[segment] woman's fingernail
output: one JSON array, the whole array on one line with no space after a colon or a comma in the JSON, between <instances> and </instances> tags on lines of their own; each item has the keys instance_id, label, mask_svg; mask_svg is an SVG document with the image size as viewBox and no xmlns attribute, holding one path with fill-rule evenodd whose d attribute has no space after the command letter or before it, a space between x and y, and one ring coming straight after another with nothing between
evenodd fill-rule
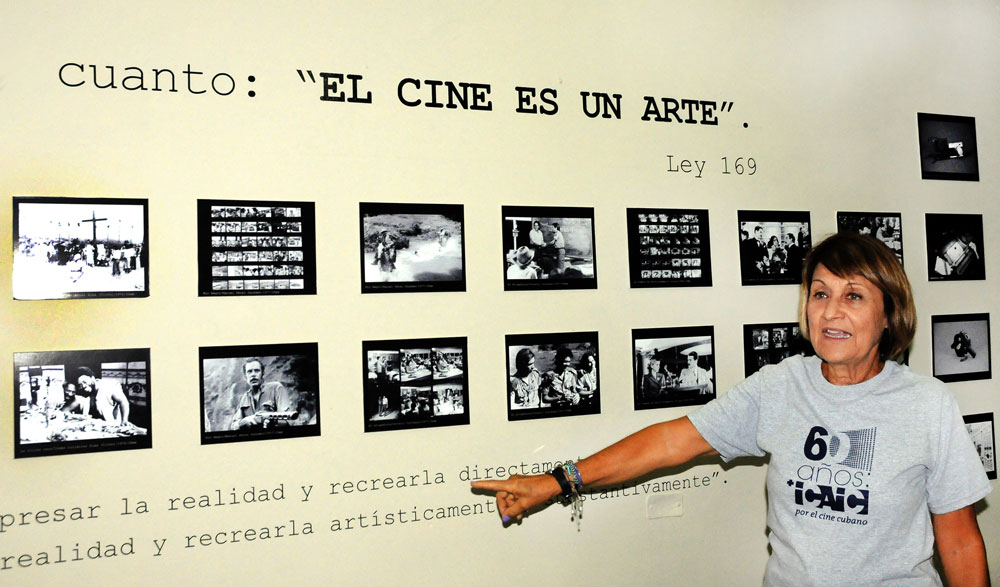
<instances>
[{"instance_id":1,"label":"woman's fingernail","mask_svg":"<svg viewBox=\"0 0 1000 587\"><path fill-rule=\"evenodd\" d=\"M502 520L504 521L502 522L508 522L510 521L510 517L508 516L503 516Z\"/></svg>"}]
</instances>

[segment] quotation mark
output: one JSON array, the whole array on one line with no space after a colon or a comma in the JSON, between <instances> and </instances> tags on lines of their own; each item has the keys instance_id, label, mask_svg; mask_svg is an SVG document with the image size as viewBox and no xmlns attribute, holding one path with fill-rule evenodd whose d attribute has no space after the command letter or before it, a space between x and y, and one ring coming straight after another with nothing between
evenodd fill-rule
<instances>
[{"instance_id":1,"label":"quotation mark","mask_svg":"<svg viewBox=\"0 0 1000 587\"><path fill-rule=\"evenodd\" d=\"M317 82L311 70L306 70L305 73L308 74L309 80L314 83ZM302 82L306 82L306 78L304 74L303 75L303 70L296 70Z\"/></svg>"}]
</instances>

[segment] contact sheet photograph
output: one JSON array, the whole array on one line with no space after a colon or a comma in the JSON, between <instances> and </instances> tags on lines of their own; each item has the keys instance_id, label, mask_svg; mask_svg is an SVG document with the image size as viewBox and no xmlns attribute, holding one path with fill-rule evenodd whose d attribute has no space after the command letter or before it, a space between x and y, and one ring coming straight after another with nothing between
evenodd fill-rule
<instances>
[{"instance_id":1,"label":"contact sheet photograph","mask_svg":"<svg viewBox=\"0 0 1000 587\"><path fill-rule=\"evenodd\" d=\"M739 210L738 217L740 266L742 285L798 284L805 255L811 247L810 213L806 211L773 211Z\"/></svg>"},{"instance_id":2,"label":"contact sheet photograph","mask_svg":"<svg viewBox=\"0 0 1000 587\"><path fill-rule=\"evenodd\" d=\"M933 362L933 376L945 382L965 381L991 378L990 325L988 313L940 315L931 316L931 327Z\"/></svg>"},{"instance_id":3,"label":"contact sheet photograph","mask_svg":"<svg viewBox=\"0 0 1000 587\"><path fill-rule=\"evenodd\" d=\"M508 410L508 421L595 414L600 413L601 393L598 375L598 332L566 332L560 333L512 334L506 335Z\"/></svg>"},{"instance_id":4,"label":"contact sheet photograph","mask_svg":"<svg viewBox=\"0 0 1000 587\"><path fill-rule=\"evenodd\" d=\"M633 329L632 337L634 410L706 404L716 397L714 331L714 326L690 326L682 327Z\"/></svg>"},{"instance_id":5,"label":"contact sheet photograph","mask_svg":"<svg viewBox=\"0 0 1000 587\"><path fill-rule=\"evenodd\" d=\"M361 202L359 208L361 244L361 293L452 292L466 290L464 205L458 204L400 203L383 203Z\"/></svg>"},{"instance_id":6,"label":"contact sheet photograph","mask_svg":"<svg viewBox=\"0 0 1000 587\"><path fill-rule=\"evenodd\" d=\"M661 287L712 286L712 277L708 210L678 209L646 209L628 208L626 212L630 286L634 288Z\"/></svg>"},{"instance_id":7,"label":"contact sheet photograph","mask_svg":"<svg viewBox=\"0 0 1000 587\"><path fill-rule=\"evenodd\" d=\"M198 235L198 294L202 296L305 295L316 294L316 252L315 207L312 202L253 200L216 200L202 199L197 201Z\"/></svg>"},{"instance_id":8,"label":"contact sheet photograph","mask_svg":"<svg viewBox=\"0 0 1000 587\"><path fill-rule=\"evenodd\" d=\"M837 232L852 232L860 234L873 236L882 242L895 253L898 260L903 264L903 251L901 214L885 212L881 213L873 212L845 212L837 211Z\"/></svg>"},{"instance_id":9,"label":"contact sheet photograph","mask_svg":"<svg viewBox=\"0 0 1000 587\"><path fill-rule=\"evenodd\" d=\"M922 179L970 181L979 181L979 167L975 117L925 113L917 113L920 166Z\"/></svg>"},{"instance_id":10,"label":"contact sheet photograph","mask_svg":"<svg viewBox=\"0 0 1000 587\"><path fill-rule=\"evenodd\" d=\"M748 377L766 365L776 364L789 357L795 355L810 356L814 354L811 343L802 335L798 322L781 322L779 323L769 323L747 324L743 325L744 361L744 375Z\"/></svg>"},{"instance_id":11,"label":"contact sheet photograph","mask_svg":"<svg viewBox=\"0 0 1000 587\"><path fill-rule=\"evenodd\" d=\"M995 447L995 439L994 416L992 412L963 415L964 422L989 479L997 480L997 467Z\"/></svg>"},{"instance_id":12,"label":"contact sheet photograph","mask_svg":"<svg viewBox=\"0 0 1000 587\"><path fill-rule=\"evenodd\" d=\"M925 217L928 279L934 281L985 280L985 261L983 216L978 214L927 213Z\"/></svg>"},{"instance_id":13,"label":"contact sheet photograph","mask_svg":"<svg viewBox=\"0 0 1000 587\"><path fill-rule=\"evenodd\" d=\"M14 353L14 458L152 448L150 370L150 349L134 348L130 349L69 350Z\"/></svg>"},{"instance_id":14,"label":"contact sheet photograph","mask_svg":"<svg viewBox=\"0 0 1000 587\"><path fill-rule=\"evenodd\" d=\"M320 399L317 342L199 347L201 391L201 444L207 444L314 436L320 435Z\"/></svg>"},{"instance_id":15,"label":"contact sheet photograph","mask_svg":"<svg viewBox=\"0 0 1000 587\"><path fill-rule=\"evenodd\" d=\"M502 206L502 238L504 285L505 291L568 289L595 289L597 285L597 271L595 242L594 209L580 207L520 206Z\"/></svg>"},{"instance_id":16,"label":"contact sheet photograph","mask_svg":"<svg viewBox=\"0 0 1000 587\"><path fill-rule=\"evenodd\" d=\"M148 200L124 198L59 197L14 196L13 201L13 293L16 300L93 298L149 297Z\"/></svg>"},{"instance_id":17,"label":"contact sheet photograph","mask_svg":"<svg viewBox=\"0 0 1000 587\"><path fill-rule=\"evenodd\" d=\"M463 337L365 341L362 344L364 368L363 400L364 410L364 432L370 432L461 425L469 424L468 351L467 339Z\"/></svg>"}]
</instances>

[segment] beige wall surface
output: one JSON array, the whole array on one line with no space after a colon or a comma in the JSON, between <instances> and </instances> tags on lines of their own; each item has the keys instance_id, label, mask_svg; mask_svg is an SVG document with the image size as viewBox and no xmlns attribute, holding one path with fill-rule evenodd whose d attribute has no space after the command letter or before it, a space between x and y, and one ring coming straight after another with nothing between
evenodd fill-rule
<instances>
[{"instance_id":1,"label":"beige wall surface","mask_svg":"<svg viewBox=\"0 0 1000 587\"><path fill-rule=\"evenodd\" d=\"M739 280L737 209L809 210L814 237L836 231L836 211L901 212L904 248L921 320L910 358L916 372L931 373L930 315L974 312L1000 316L997 154L1000 150L1000 9L996 2L309 2L41 2L7 2L0 10L0 236L10 241L14 195L46 195L148 198L151 296L133 299L12 301L12 253L0 256L0 406L0 513L18 516L0 535L0 557L31 555L0 572L3 584L284 584L756 584L767 559L763 465L721 466L713 460L666 472L613 499L589 499L579 533L567 509L555 505L506 530L494 514L471 515L489 499L471 492L466 479L502 468L581 457L649 423L686 414L689 408L633 410L630 331L636 328L711 325L715 327L717 387L723 391L743 378L742 324L794 320L798 289L790 284L743 288ZM152 449L13 459L14 352L149 347L154 439ZM198 348L205 346L318 342L322 435L314 437L202 446L200 438ZM315 201L318 246L317 295L210 298L197 296L196 203L199 198ZM363 433L361 341L450 336L468 337L470 422L465 426ZM466 214L467 292L360 295L358 202L462 203ZM599 415L507 422L504 334L592 331L599 332L602 399ZM596 291L503 291L501 205L592 206L599 277ZM625 217L628 206L709 209L714 286L697 288L629 289ZM931 283L926 275L924 214L939 212L983 214L986 281ZM977 183L920 179L916 112L975 116L982 177ZM488 84L491 110L407 107L397 98L397 83L410 78ZM177 71L178 92L107 89L61 84L58 71L66 63L81 64L70 84L106 67ZM645 95L732 103L714 125L641 121ZM319 100L321 85L300 79L299 70L360 75L371 104ZM949 384L965 414L999 411L1000 399L993 379ZM555 115L517 113L517 86L555 89ZM176 498L242 494L251 489L285 499L185 509ZM589 118L583 113L581 91L621 94L621 118ZM992 496L979 518L990 551L1000 546L1000 517ZM755 175L723 174L723 159L754 158ZM655 501L679 500L683 516L648 519ZM706 162L701 175L668 170L681 158ZM234 81L229 96L211 91L211 79L224 72ZM402 486L372 490L370 479L402 478ZM91 519L69 520L72 508L98 506ZM229 77L215 77L224 94Z\"/></svg>"}]
</instances>

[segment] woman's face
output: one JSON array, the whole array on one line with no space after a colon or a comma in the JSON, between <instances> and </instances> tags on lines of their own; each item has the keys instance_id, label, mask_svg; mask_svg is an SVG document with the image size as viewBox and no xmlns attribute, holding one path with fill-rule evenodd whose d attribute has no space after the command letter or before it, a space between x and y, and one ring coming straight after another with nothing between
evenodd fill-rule
<instances>
[{"instance_id":1,"label":"woman's face","mask_svg":"<svg viewBox=\"0 0 1000 587\"><path fill-rule=\"evenodd\" d=\"M809 338L818 356L825 362L835 366L857 367L878 361L878 345L882 335L888 324L881 291L867 279L858 275L842 278L833 274L824 265L819 264L814 271L806 307Z\"/></svg>"}]
</instances>

